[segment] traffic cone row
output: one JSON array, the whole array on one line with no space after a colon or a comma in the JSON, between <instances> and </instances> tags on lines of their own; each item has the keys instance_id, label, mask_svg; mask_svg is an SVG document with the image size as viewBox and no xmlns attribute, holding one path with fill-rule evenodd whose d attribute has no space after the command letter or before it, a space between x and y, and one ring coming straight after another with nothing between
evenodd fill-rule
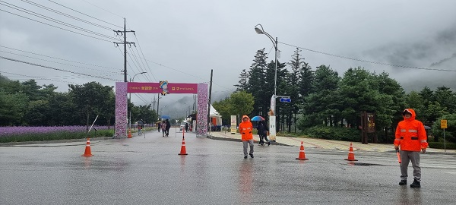
<instances>
[{"instance_id":1,"label":"traffic cone row","mask_svg":"<svg viewBox=\"0 0 456 205\"><path fill-rule=\"evenodd\" d=\"M84 154L82 156L86 157L90 157L94 155L91 154L90 139L91 138L87 138L86 146Z\"/></svg>"},{"instance_id":2,"label":"traffic cone row","mask_svg":"<svg viewBox=\"0 0 456 205\"><path fill-rule=\"evenodd\" d=\"M295 159L299 160L309 160L305 157L304 144L303 146L303 141L301 141L301 144L299 156L299 157Z\"/></svg>"},{"instance_id":3,"label":"traffic cone row","mask_svg":"<svg viewBox=\"0 0 456 205\"><path fill-rule=\"evenodd\" d=\"M348 158L344 160L353 161L359 161L355 159L354 154L352 143L350 143L349 153L348 154Z\"/></svg>"},{"instance_id":4,"label":"traffic cone row","mask_svg":"<svg viewBox=\"0 0 456 205\"><path fill-rule=\"evenodd\" d=\"M90 142L90 138L87 138L87 141L85 151L83 155L81 155L85 157L89 157L93 156L91 153ZM185 138L185 130L183 130L182 144L180 153L177 155L188 155L186 151ZM308 160L308 158L306 158L305 153L303 142L302 140L301 143L299 157L295 159L300 160ZM348 158L344 160L351 161L357 161L354 156L354 152L352 143L350 143L349 153L348 154ZM131 138L131 130L129 130L128 137L129 138Z\"/></svg>"}]
</instances>

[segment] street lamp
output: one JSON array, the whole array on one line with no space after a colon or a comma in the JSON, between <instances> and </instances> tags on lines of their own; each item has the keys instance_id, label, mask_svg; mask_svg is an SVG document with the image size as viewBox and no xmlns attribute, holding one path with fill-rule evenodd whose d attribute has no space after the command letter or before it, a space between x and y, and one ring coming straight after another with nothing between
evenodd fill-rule
<instances>
[{"instance_id":1,"label":"street lamp","mask_svg":"<svg viewBox=\"0 0 456 205\"><path fill-rule=\"evenodd\" d=\"M272 42L275 49L275 67L274 86L274 94L271 98L271 106L270 106L273 113L275 113L276 106L277 86L277 63L278 43L278 39L276 36L275 41L273 37L264 30L261 24L258 24L255 26L255 30L257 34L263 34L267 36L271 41Z\"/></svg>"},{"instance_id":2,"label":"street lamp","mask_svg":"<svg viewBox=\"0 0 456 205\"><path fill-rule=\"evenodd\" d=\"M134 78L130 78L130 82L133 82L135 77L138 75L148 73L144 71L143 72L135 74L133 77ZM131 110L130 108L129 115L130 113L129 122L129 127L131 130ZM131 103L131 93L129 93L129 100Z\"/></svg>"},{"instance_id":3,"label":"street lamp","mask_svg":"<svg viewBox=\"0 0 456 205\"><path fill-rule=\"evenodd\" d=\"M277 62L278 46L278 38L276 37L274 41L274 39L270 34L265 31L261 24L257 24L255 27L255 30L257 34L263 34L267 36L271 41L272 42L275 49L275 66L274 87L274 93L271 98L270 105L271 113L269 117L269 121L270 139L272 141L276 141L276 121L275 117L276 109L277 86L277 68L278 60Z\"/></svg>"}]
</instances>

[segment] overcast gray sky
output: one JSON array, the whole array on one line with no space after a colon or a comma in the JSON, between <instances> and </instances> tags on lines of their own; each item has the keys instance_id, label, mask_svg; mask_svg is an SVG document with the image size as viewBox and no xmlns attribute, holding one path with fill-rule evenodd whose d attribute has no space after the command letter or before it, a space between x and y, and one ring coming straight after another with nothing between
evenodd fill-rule
<instances>
[{"instance_id":1,"label":"overcast gray sky","mask_svg":"<svg viewBox=\"0 0 456 205\"><path fill-rule=\"evenodd\" d=\"M136 43L136 47L127 48L128 55L128 79L145 70L147 74L135 76L134 82L157 82L161 80L178 83L198 83L210 81L210 70L214 69L213 84L213 95L217 96L232 92L242 69L249 69L256 51L263 48L270 54L268 60L275 59L271 41L264 35L255 34L254 27L260 23L268 33L279 40L280 62L288 62L297 46L302 48L302 55L312 68L325 64L338 71L341 77L348 68L360 66L377 73L386 72L408 90L421 90L425 85L430 87L445 86L456 89L456 0L424 1L408 1L388 0L376 1L354 0L335 1L323 0L315 1L293 0L282 1L276 0L165 0L156 1L136 0L129 1L121 0L0 0L0 57L0 73L13 80L36 79L39 85L53 84L59 87L58 91L66 92L69 84L82 84L93 81L112 86L117 81L123 81L123 46L115 47L113 41L121 42L124 36L116 36L112 30L123 30L123 16L127 22L127 30L134 30L136 35L127 33L127 41ZM160 105L170 108L182 102L179 108L172 108L177 112L185 112L191 104L192 95L169 95L161 99ZM132 94L135 104L151 104L155 95L146 94ZM45 67L29 65L23 62L37 64ZM75 72L57 71L52 68ZM95 36L97 40L83 35Z\"/></svg>"}]
</instances>

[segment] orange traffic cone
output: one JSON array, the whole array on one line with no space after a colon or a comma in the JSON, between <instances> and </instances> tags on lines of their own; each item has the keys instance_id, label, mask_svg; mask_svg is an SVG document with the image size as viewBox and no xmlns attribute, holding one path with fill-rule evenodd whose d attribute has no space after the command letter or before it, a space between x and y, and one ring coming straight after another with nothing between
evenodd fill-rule
<instances>
[{"instance_id":1,"label":"orange traffic cone","mask_svg":"<svg viewBox=\"0 0 456 205\"><path fill-rule=\"evenodd\" d=\"M177 155L188 155L186 152L185 138L183 136L181 150L179 154Z\"/></svg>"},{"instance_id":2,"label":"orange traffic cone","mask_svg":"<svg viewBox=\"0 0 456 205\"><path fill-rule=\"evenodd\" d=\"M94 156L91 154L90 139L91 138L87 138L87 141L85 151L83 155L81 156L88 157Z\"/></svg>"},{"instance_id":3,"label":"orange traffic cone","mask_svg":"<svg viewBox=\"0 0 456 205\"><path fill-rule=\"evenodd\" d=\"M354 154L352 143L350 143L350 146L348 155L348 159L344 159L346 160L351 161L359 161L355 159Z\"/></svg>"},{"instance_id":4,"label":"orange traffic cone","mask_svg":"<svg viewBox=\"0 0 456 205\"><path fill-rule=\"evenodd\" d=\"M301 144L299 156L299 157L295 159L299 160L308 160L305 156L304 146L303 145L303 141L301 141Z\"/></svg>"},{"instance_id":5,"label":"orange traffic cone","mask_svg":"<svg viewBox=\"0 0 456 205\"><path fill-rule=\"evenodd\" d=\"M131 129L129 129L128 134L128 138L132 138Z\"/></svg>"}]
</instances>

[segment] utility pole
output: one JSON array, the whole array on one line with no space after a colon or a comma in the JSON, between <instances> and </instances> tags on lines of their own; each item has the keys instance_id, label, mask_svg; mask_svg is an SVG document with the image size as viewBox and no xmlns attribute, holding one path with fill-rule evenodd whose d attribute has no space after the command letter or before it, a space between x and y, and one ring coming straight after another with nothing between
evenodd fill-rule
<instances>
[{"instance_id":1,"label":"utility pole","mask_svg":"<svg viewBox=\"0 0 456 205\"><path fill-rule=\"evenodd\" d=\"M160 120L159 109L160 93L158 93L158 99L157 106L157 110L158 120Z\"/></svg>"},{"instance_id":2,"label":"utility pole","mask_svg":"<svg viewBox=\"0 0 456 205\"><path fill-rule=\"evenodd\" d=\"M118 46L119 44L123 44L124 46L124 82L128 82L127 79L127 58L126 45L129 44L129 45L131 44L135 45L135 43L133 42L127 42L126 39L126 33L129 32L134 32L132 33L136 32L132 30L128 31L126 29L126 20L124 17L124 29L123 31L119 30L113 30L118 36L119 34L124 36L124 41L122 42L114 42L114 44Z\"/></svg>"},{"instance_id":3,"label":"utility pole","mask_svg":"<svg viewBox=\"0 0 456 205\"><path fill-rule=\"evenodd\" d=\"M208 126L211 122L210 114L211 104L211 95L212 85L213 69L211 69L210 84L209 88L208 103L208 115L207 113L208 121ZM210 126L209 129L211 129Z\"/></svg>"}]
</instances>

